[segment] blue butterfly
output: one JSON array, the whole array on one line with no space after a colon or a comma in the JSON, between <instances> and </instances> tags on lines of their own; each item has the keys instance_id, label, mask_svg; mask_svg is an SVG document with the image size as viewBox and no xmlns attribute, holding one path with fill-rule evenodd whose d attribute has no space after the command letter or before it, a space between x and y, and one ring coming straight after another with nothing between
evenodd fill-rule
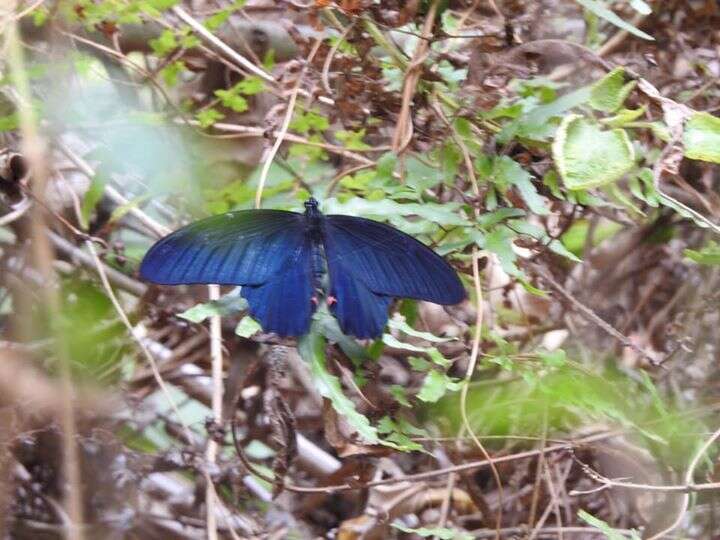
<instances>
[{"instance_id":1,"label":"blue butterfly","mask_svg":"<svg viewBox=\"0 0 720 540\"><path fill-rule=\"evenodd\" d=\"M394 297L412 298L447 305L460 303L467 294L456 273L445 260L419 241L388 225L368 219L344 215L322 215L315 199L311 198L304 203L305 213L276 210L249 210L226 213L192 223L161 239L149 250L141 264L140 275L144 280L163 285L198 284L242 285L241 295L248 301L250 315L258 321L264 330L283 336L299 336L308 333L312 315L318 303L318 292L327 292L326 301L344 333L359 338L374 338L381 335L388 318L388 309Z\"/></svg>"}]
</instances>

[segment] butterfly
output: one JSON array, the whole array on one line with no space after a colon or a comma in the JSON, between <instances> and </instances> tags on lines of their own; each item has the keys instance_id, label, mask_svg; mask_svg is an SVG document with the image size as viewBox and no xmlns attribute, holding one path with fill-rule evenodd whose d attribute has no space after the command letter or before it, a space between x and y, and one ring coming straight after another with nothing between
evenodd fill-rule
<instances>
[{"instance_id":1,"label":"butterfly","mask_svg":"<svg viewBox=\"0 0 720 540\"><path fill-rule=\"evenodd\" d=\"M360 338L374 338L381 335L386 324L390 305L394 298L411 298L447 305L460 303L467 295L455 271L444 259L418 240L384 223L354 216L321 214L317 200L310 198L304 203L305 213L266 209L229 212L191 223L163 238L153 245L143 259L139 272L142 279L161 285L201 284L241 285L241 294L248 302L250 315L259 322L264 331L284 336L300 336L308 333L312 316L318 304L318 294L325 294L326 303L338 322L343 333Z\"/></svg>"}]
</instances>

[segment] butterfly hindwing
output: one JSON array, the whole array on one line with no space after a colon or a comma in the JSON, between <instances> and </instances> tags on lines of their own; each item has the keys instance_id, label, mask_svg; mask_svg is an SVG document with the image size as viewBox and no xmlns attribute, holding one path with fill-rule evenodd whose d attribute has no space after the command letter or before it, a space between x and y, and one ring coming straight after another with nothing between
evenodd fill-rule
<instances>
[{"instance_id":1,"label":"butterfly hindwing","mask_svg":"<svg viewBox=\"0 0 720 540\"><path fill-rule=\"evenodd\" d=\"M331 277L330 296L336 300L330 307L344 333L359 338L373 338L381 335L388 317L388 309L393 297L379 295L370 291L363 282L354 278L351 272L342 265L335 264Z\"/></svg>"},{"instance_id":2,"label":"butterfly hindwing","mask_svg":"<svg viewBox=\"0 0 720 540\"><path fill-rule=\"evenodd\" d=\"M447 262L424 244L394 228L382 223L362 218L342 215L329 215L323 221L323 238L331 286L330 293L336 300L333 310L344 332L360 337L376 337L380 335L388 317L388 308L393 297L415 298L441 304L457 304L465 298L465 290L455 272Z\"/></svg>"},{"instance_id":3,"label":"butterfly hindwing","mask_svg":"<svg viewBox=\"0 0 720 540\"><path fill-rule=\"evenodd\" d=\"M367 219L342 215L329 215L324 221L324 239L328 265L332 280L333 266L340 265L351 273L353 278L362 281L371 292L383 295L418 299L446 305L460 303L466 296L465 290L456 273L448 263L431 249L412 237L388 225Z\"/></svg>"},{"instance_id":4,"label":"butterfly hindwing","mask_svg":"<svg viewBox=\"0 0 720 540\"><path fill-rule=\"evenodd\" d=\"M297 336L305 334L309 329L313 307L311 300L312 294L312 248L308 238L304 243L294 249L278 272L263 284L244 286L240 293L249 303L251 316L257 320L265 332L273 332L281 336Z\"/></svg>"}]
</instances>

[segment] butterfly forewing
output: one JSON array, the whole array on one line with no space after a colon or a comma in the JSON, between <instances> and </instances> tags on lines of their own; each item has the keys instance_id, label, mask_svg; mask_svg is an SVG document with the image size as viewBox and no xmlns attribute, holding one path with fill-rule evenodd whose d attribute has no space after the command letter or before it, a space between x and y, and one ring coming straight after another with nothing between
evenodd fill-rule
<instances>
[{"instance_id":1,"label":"butterfly forewing","mask_svg":"<svg viewBox=\"0 0 720 540\"><path fill-rule=\"evenodd\" d=\"M243 285L241 295L248 300L251 315L258 321L266 332L274 332L282 336L296 336L307 332L312 314L312 301L311 248L306 231L306 223L303 214L274 210L253 210L228 213L211 217L191 224L162 239L149 250L140 267L140 275L145 280L164 285L191 284L214 284Z\"/></svg>"},{"instance_id":2,"label":"butterfly forewing","mask_svg":"<svg viewBox=\"0 0 720 540\"><path fill-rule=\"evenodd\" d=\"M294 250L303 245L305 234L303 214L274 210L250 210L222 214L198 221L178 230L159 241L147 253L140 267L140 276L146 280L163 285L192 284L229 284L236 285L261 284L277 273Z\"/></svg>"}]
</instances>

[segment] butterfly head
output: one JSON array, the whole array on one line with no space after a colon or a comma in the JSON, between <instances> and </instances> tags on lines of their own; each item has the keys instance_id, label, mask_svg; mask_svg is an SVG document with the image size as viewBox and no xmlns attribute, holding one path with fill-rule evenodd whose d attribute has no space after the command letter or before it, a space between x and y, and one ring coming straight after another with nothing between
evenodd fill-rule
<instances>
[{"instance_id":1,"label":"butterfly head","mask_svg":"<svg viewBox=\"0 0 720 540\"><path fill-rule=\"evenodd\" d=\"M311 197L304 203L305 211L305 215L309 218L317 218L320 214L318 201L315 198Z\"/></svg>"}]
</instances>

